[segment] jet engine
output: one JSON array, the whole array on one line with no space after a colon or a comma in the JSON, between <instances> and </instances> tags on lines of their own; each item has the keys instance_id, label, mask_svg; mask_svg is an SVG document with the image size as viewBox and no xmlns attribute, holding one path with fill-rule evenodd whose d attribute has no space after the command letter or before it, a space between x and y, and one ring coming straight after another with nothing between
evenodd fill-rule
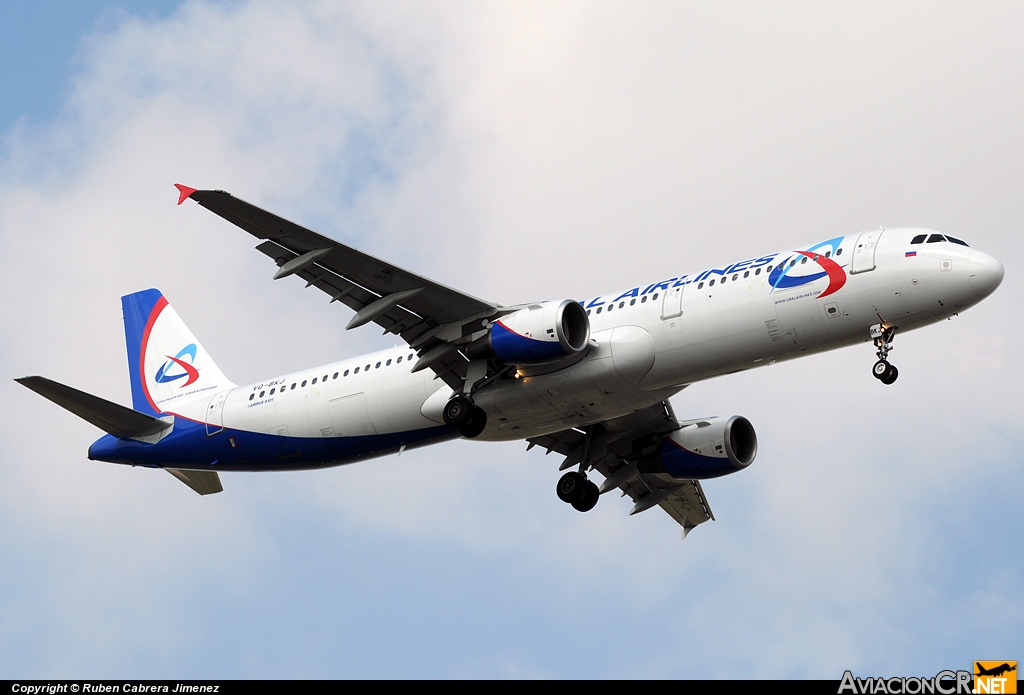
<instances>
[{"instance_id":1,"label":"jet engine","mask_svg":"<svg viewBox=\"0 0 1024 695\"><path fill-rule=\"evenodd\" d=\"M665 473L679 479L704 479L718 477L743 470L753 462L757 451L757 440L753 426L745 417L733 416L727 419L708 418L692 421L662 440L658 449L640 461L639 468L641 473Z\"/></svg>"},{"instance_id":2,"label":"jet engine","mask_svg":"<svg viewBox=\"0 0 1024 695\"><path fill-rule=\"evenodd\" d=\"M467 355L472 359L496 359L507 365L527 365L551 362L580 353L588 344L590 333L589 319L584 308L577 301L565 300L560 302L550 301L529 306L504 316L490 325L487 334L467 347Z\"/></svg>"}]
</instances>

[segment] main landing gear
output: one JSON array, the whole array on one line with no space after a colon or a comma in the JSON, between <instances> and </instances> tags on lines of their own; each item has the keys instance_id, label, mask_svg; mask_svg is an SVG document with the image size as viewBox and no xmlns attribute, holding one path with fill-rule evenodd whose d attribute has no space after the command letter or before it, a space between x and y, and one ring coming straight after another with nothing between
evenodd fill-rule
<instances>
[{"instance_id":1,"label":"main landing gear","mask_svg":"<svg viewBox=\"0 0 1024 695\"><path fill-rule=\"evenodd\" d=\"M562 476L558 482L556 491L558 496L562 501L570 504L576 511L585 512L591 510L597 504L599 497L599 490L596 484L586 478L582 473L571 471Z\"/></svg>"},{"instance_id":2,"label":"main landing gear","mask_svg":"<svg viewBox=\"0 0 1024 695\"><path fill-rule=\"evenodd\" d=\"M874 339L874 345L878 348L876 355L878 359L872 369L872 375L884 384L889 385L895 382L899 373L896 367L887 361L889 351L893 349L891 344L897 327L882 328L881 324L871 327L871 334Z\"/></svg>"},{"instance_id":3,"label":"main landing gear","mask_svg":"<svg viewBox=\"0 0 1024 695\"><path fill-rule=\"evenodd\" d=\"M449 400L443 410L442 415L445 423L454 428L464 437L471 439L482 433L486 426L487 420L486 413L474 404L471 399L463 395L456 395Z\"/></svg>"}]
</instances>

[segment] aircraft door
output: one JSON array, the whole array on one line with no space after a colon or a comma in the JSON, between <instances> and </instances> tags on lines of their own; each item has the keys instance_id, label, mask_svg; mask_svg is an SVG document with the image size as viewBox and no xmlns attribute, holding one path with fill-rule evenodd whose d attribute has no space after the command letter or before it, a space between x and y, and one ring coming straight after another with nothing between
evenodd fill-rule
<instances>
[{"instance_id":1,"label":"aircraft door","mask_svg":"<svg viewBox=\"0 0 1024 695\"><path fill-rule=\"evenodd\" d=\"M225 402L231 391L224 391L213 396L210 400L206 414L206 428L208 436L216 435L224 430L223 419L223 411Z\"/></svg>"},{"instance_id":2,"label":"aircraft door","mask_svg":"<svg viewBox=\"0 0 1024 695\"><path fill-rule=\"evenodd\" d=\"M664 292L664 297L661 317L663 321L680 316L683 312L683 306L682 302L684 286L671 287Z\"/></svg>"},{"instance_id":3,"label":"aircraft door","mask_svg":"<svg viewBox=\"0 0 1024 695\"><path fill-rule=\"evenodd\" d=\"M856 241L853 252L853 258L851 264L850 274L856 274L873 270L876 266L875 261L875 256L878 242L885 229L879 229L861 233Z\"/></svg>"}]
</instances>

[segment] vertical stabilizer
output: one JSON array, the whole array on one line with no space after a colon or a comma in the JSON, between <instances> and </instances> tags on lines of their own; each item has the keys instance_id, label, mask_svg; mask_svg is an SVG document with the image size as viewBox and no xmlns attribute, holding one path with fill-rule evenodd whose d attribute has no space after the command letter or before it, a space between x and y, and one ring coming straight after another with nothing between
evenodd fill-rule
<instances>
[{"instance_id":1,"label":"vertical stabilizer","mask_svg":"<svg viewBox=\"0 0 1024 695\"><path fill-rule=\"evenodd\" d=\"M155 416L168 411L174 411L177 405L212 395L217 391L235 386L223 374L161 293L154 288L122 297L133 405L134 409Z\"/></svg>"}]
</instances>

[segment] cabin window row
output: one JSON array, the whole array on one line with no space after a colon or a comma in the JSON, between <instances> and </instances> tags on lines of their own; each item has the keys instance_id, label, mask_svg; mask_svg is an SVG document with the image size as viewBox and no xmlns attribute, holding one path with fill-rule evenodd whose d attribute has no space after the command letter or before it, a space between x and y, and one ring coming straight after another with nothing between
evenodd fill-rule
<instances>
[{"instance_id":1,"label":"cabin window row","mask_svg":"<svg viewBox=\"0 0 1024 695\"><path fill-rule=\"evenodd\" d=\"M282 386L279 390L276 386L268 390L261 390L258 395L255 392L250 395L248 400L252 401L257 397L262 399L266 396L271 396L279 391L283 393L287 390L294 390L298 387L306 387L308 382L309 385L314 385L318 383L345 377L352 375L359 374L361 370L365 373L373 369L390 366L394 363L398 364L402 363L404 356L400 356L396 359L389 359L385 362L379 361L374 364L368 364L363 367L357 367L353 369L347 369L342 372L336 372L331 376L326 374L321 377L314 377L310 380L302 380L301 383L297 382L293 382L290 386ZM414 359L414 354L410 354L407 358L409 362Z\"/></svg>"},{"instance_id":2,"label":"cabin window row","mask_svg":"<svg viewBox=\"0 0 1024 695\"><path fill-rule=\"evenodd\" d=\"M614 301L606 307L602 306L596 308L596 314L601 314L605 309L609 312L616 308ZM652 302L658 298L659 293L655 293L652 295L646 295L640 298L640 304L646 303L649 296ZM625 299L617 304L618 308L623 309L626 305ZM633 306L637 303L637 299L634 298L629 301L629 306ZM591 309L586 309L587 316L591 315Z\"/></svg>"}]
</instances>

